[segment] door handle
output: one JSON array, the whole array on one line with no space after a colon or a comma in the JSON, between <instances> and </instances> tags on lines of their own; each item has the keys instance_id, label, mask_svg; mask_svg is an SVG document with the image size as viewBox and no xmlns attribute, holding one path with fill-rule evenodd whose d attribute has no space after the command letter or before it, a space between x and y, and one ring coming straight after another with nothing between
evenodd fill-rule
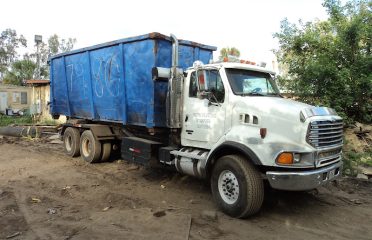
<instances>
[{"instance_id":1,"label":"door handle","mask_svg":"<svg viewBox=\"0 0 372 240\"><path fill-rule=\"evenodd\" d=\"M194 131L192 130L186 130L186 133L191 135Z\"/></svg>"},{"instance_id":2,"label":"door handle","mask_svg":"<svg viewBox=\"0 0 372 240\"><path fill-rule=\"evenodd\" d=\"M186 115L185 120L186 123L188 120L188 115Z\"/></svg>"}]
</instances>

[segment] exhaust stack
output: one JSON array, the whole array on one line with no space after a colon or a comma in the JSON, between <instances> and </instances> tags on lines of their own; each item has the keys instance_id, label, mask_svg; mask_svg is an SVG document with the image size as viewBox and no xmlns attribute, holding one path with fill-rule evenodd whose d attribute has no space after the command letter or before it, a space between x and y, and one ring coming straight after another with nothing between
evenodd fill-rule
<instances>
[{"instance_id":1,"label":"exhaust stack","mask_svg":"<svg viewBox=\"0 0 372 240\"><path fill-rule=\"evenodd\" d=\"M167 120L167 126L170 128L181 128L182 96L183 73L181 69L178 68L179 61L178 56L179 42L175 35L171 34L170 36L172 41L172 67L170 71L170 77L168 83L168 88L166 106L167 110L166 114Z\"/></svg>"}]
</instances>

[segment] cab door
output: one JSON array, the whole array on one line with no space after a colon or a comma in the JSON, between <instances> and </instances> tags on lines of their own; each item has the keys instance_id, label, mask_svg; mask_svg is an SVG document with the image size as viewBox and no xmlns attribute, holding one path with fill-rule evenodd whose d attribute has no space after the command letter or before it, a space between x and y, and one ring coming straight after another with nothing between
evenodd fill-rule
<instances>
[{"instance_id":1,"label":"cab door","mask_svg":"<svg viewBox=\"0 0 372 240\"><path fill-rule=\"evenodd\" d=\"M221 138L225 131L225 115L226 111L225 94L225 89L218 69L206 69L190 72L185 85L184 100L183 125L181 137L182 145L187 146L191 146L205 148L209 148Z\"/></svg>"}]
</instances>

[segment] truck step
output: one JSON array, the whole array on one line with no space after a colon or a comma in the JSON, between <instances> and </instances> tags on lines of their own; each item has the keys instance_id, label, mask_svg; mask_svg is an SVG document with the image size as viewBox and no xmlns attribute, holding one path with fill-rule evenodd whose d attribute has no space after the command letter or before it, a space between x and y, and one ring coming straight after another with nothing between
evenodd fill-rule
<instances>
[{"instance_id":1,"label":"truck step","mask_svg":"<svg viewBox=\"0 0 372 240\"><path fill-rule=\"evenodd\" d=\"M175 150L171 151L171 154L176 156L177 157L184 157L197 160L206 160L208 155L209 151L208 151L204 149L198 149L187 147L183 148L179 149L181 150Z\"/></svg>"}]
</instances>

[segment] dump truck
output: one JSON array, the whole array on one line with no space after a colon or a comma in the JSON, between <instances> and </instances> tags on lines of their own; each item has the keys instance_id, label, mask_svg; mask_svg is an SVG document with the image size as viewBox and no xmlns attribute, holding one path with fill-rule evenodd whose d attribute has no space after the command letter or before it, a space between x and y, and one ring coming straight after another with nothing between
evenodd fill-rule
<instances>
[{"instance_id":1,"label":"dump truck","mask_svg":"<svg viewBox=\"0 0 372 240\"><path fill-rule=\"evenodd\" d=\"M152 167L159 166L209 181L213 197L217 205L224 213L237 218L245 218L258 212L262 206L265 186L280 190L299 191L312 190L341 176L342 162L343 128L342 118L331 108L312 106L282 97L275 80L275 72L251 62L226 60L213 62L213 53L216 47L185 40L179 40L173 35L167 36L157 33L150 34L118 40L56 55L50 58L51 96L50 109L52 116L66 115L68 120L61 129L65 152L72 157L80 156L89 163L106 162L115 152L124 160Z\"/></svg>"}]
</instances>

